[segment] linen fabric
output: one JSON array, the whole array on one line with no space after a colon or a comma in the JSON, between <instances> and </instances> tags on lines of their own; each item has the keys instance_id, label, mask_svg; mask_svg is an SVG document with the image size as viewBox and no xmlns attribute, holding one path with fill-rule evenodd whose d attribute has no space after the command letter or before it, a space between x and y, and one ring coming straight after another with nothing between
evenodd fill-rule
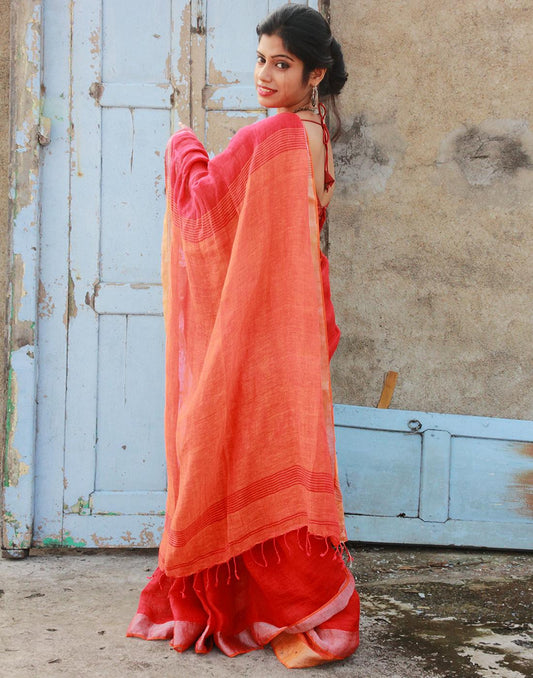
<instances>
[{"instance_id":1,"label":"linen fabric","mask_svg":"<svg viewBox=\"0 0 533 678\"><path fill-rule=\"evenodd\" d=\"M329 369L330 341L339 341L328 314L323 281L324 259L319 247L319 214L306 132L298 116L287 112L240 129L225 151L211 160L191 129L182 129L170 139L165 156L167 207L162 247L163 300L166 334L166 386L165 431L168 483L165 525L159 553L159 567L141 597L138 613L128 628L128 635L172 638L175 649L183 650L195 641L197 652L207 651L213 639L229 655L272 643L278 657L288 666L304 666L346 656L357 647L358 600L352 577L338 553L346 536L336 464ZM291 575L294 600L283 607ZM275 550L262 560L255 553L257 548ZM229 570L224 586L219 581L224 566ZM278 601L273 610L259 601Z\"/></svg>"}]
</instances>

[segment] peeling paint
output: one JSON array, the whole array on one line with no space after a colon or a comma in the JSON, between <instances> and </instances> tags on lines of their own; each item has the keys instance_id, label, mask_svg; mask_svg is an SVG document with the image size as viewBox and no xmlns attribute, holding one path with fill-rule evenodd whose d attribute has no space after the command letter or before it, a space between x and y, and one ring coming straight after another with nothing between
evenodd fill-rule
<instances>
[{"instance_id":1,"label":"peeling paint","mask_svg":"<svg viewBox=\"0 0 533 678\"><path fill-rule=\"evenodd\" d=\"M11 367L8 373L6 427L6 439L4 463L4 486L8 488L11 484L10 469L12 464L11 459L13 438L14 432L16 428L17 418L16 404L17 400L17 384L16 375Z\"/></svg>"},{"instance_id":2,"label":"peeling paint","mask_svg":"<svg viewBox=\"0 0 533 678\"><path fill-rule=\"evenodd\" d=\"M74 514L83 515L90 515L92 507L92 502L90 497L88 501L84 497L79 497L76 503L71 506L66 506L65 508L66 512Z\"/></svg>"},{"instance_id":3,"label":"peeling paint","mask_svg":"<svg viewBox=\"0 0 533 678\"><path fill-rule=\"evenodd\" d=\"M109 546L109 542L110 542L114 541L112 537L102 537L96 534L96 533L92 533L94 534L91 534L91 538L94 544L94 546L99 547L104 547Z\"/></svg>"},{"instance_id":4,"label":"peeling paint","mask_svg":"<svg viewBox=\"0 0 533 678\"><path fill-rule=\"evenodd\" d=\"M15 351L25 346L33 346L35 342L34 323L29 320L19 320L19 316L23 297L27 295L23 285L25 270L24 262L21 254L15 254L13 258L12 269L11 300L11 350Z\"/></svg>"},{"instance_id":5,"label":"peeling paint","mask_svg":"<svg viewBox=\"0 0 533 678\"><path fill-rule=\"evenodd\" d=\"M45 538L42 543L43 547L52 548L70 547L73 548L84 548L87 546L87 542L83 539L77 540L73 537L72 537L68 531L64 531L63 537L59 536L55 536Z\"/></svg>"},{"instance_id":6,"label":"peeling paint","mask_svg":"<svg viewBox=\"0 0 533 678\"><path fill-rule=\"evenodd\" d=\"M55 305L53 302L52 296L47 294L45 287L41 280L39 280L38 295L39 317L43 318L52 316Z\"/></svg>"},{"instance_id":7,"label":"peeling paint","mask_svg":"<svg viewBox=\"0 0 533 678\"><path fill-rule=\"evenodd\" d=\"M89 94L95 101L95 105L100 106L100 100L104 92L105 86L100 82L93 82L89 88Z\"/></svg>"},{"instance_id":8,"label":"peeling paint","mask_svg":"<svg viewBox=\"0 0 533 678\"><path fill-rule=\"evenodd\" d=\"M100 52L100 34L98 30L93 30L90 34L89 38L89 42L90 42L92 46L90 50L92 55L98 55Z\"/></svg>"},{"instance_id":9,"label":"peeling paint","mask_svg":"<svg viewBox=\"0 0 533 678\"><path fill-rule=\"evenodd\" d=\"M87 291L85 297L85 301L86 305L90 306L95 311L95 300L98 295L100 287L100 282L96 281L93 286L93 292Z\"/></svg>"},{"instance_id":10,"label":"peeling paint","mask_svg":"<svg viewBox=\"0 0 533 678\"><path fill-rule=\"evenodd\" d=\"M68 323L70 318L75 318L77 315L77 307L75 299L75 285L72 276L71 272L69 270L68 293L67 307L66 309L64 319L64 323L65 327L68 327Z\"/></svg>"},{"instance_id":11,"label":"peeling paint","mask_svg":"<svg viewBox=\"0 0 533 678\"><path fill-rule=\"evenodd\" d=\"M6 461L6 465L4 470L5 478L5 486L14 487L18 486L21 476L27 475L29 473L30 469L29 465L22 461L20 453L15 448L11 447L8 451Z\"/></svg>"}]
</instances>

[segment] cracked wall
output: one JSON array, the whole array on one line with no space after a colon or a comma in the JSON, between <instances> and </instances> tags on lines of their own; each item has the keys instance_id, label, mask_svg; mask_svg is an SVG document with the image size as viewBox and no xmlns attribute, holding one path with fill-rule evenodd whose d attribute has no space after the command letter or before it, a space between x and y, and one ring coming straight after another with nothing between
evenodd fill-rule
<instances>
[{"instance_id":1,"label":"cracked wall","mask_svg":"<svg viewBox=\"0 0 533 678\"><path fill-rule=\"evenodd\" d=\"M0 433L0 479L2 475L3 452L5 444L5 428L3 424L6 412L7 384L7 311L6 301L8 294L9 246L8 189L9 131L9 78L10 56L9 42L10 4L9 0L0 0L0 299L4 301L0 305L0 322L2 341L2 349L0 353L0 409L2 425Z\"/></svg>"},{"instance_id":2,"label":"cracked wall","mask_svg":"<svg viewBox=\"0 0 533 678\"><path fill-rule=\"evenodd\" d=\"M349 78L341 99L343 133L336 145L337 191L330 211L329 240L333 299L343 336L332 365L334 401L375 407L388 369L400 372L391 407L533 420L533 276L530 271L533 252L533 144L530 75L533 69L533 4L527 1L468 0L452 5L424 0L360 0L356 3L339 0L331 3L333 29L344 48Z\"/></svg>"}]
</instances>

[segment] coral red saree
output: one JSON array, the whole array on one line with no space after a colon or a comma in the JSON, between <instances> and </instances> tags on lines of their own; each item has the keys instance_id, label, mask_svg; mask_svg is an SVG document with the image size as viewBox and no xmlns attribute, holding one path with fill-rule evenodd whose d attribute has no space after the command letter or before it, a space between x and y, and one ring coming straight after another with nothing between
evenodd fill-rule
<instances>
[{"instance_id":1,"label":"coral red saree","mask_svg":"<svg viewBox=\"0 0 533 678\"><path fill-rule=\"evenodd\" d=\"M297 115L285 113L264 120L239 131L225 151L211 160L191 130L181 130L170 139L165 158L168 207L162 249L162 273L166 335L166 394L165 427L168 485L165 527L159 553L159 566L143 594L127 634L147 639L168 638L179 652L194 644L197 652L207 652L213 643L230 656L271 644L279 659L288 667L310 666L350 655L357 647L359 607L353 579L340 554L346 536L335 458L327 327L320 255L317 203L305 129Z\"/></svg>"}]
</instances>

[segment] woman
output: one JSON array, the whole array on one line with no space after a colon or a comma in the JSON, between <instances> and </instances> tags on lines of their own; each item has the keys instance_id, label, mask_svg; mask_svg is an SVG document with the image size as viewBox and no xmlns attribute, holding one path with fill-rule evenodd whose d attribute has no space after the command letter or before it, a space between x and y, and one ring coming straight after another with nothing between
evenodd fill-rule
<instances>
[{"instance_id":1,"label":"woman","mask_svg":"<svg viewBox=\"0 0 533 678\"><path fill-rule=\"evenodd\" d=\"M358 645L359 602L353 579L342 558L345 533L335 459L329 365L339 337L330 300L327 261L320 251L319 236L334 183L329 136L318 96L334 98L346 80L341 52L321 14L300 5L287 5L270 14L257 28L259 39L255 79L260 104L279 113L238 131L225 151L211 160L191 130L183 128L169 140L165 160L168 205L162 251L162 274L167 341L165 431L168 477L168 493L165 527L159 553L159 566L141 595L138 611L127 634L147 639L170 638L173 648L182 652L193 644L198 653L208 652L214 643L230 657L270 644L285 667L311 666L348 656Z\"/></svg>"}]
</instances>

